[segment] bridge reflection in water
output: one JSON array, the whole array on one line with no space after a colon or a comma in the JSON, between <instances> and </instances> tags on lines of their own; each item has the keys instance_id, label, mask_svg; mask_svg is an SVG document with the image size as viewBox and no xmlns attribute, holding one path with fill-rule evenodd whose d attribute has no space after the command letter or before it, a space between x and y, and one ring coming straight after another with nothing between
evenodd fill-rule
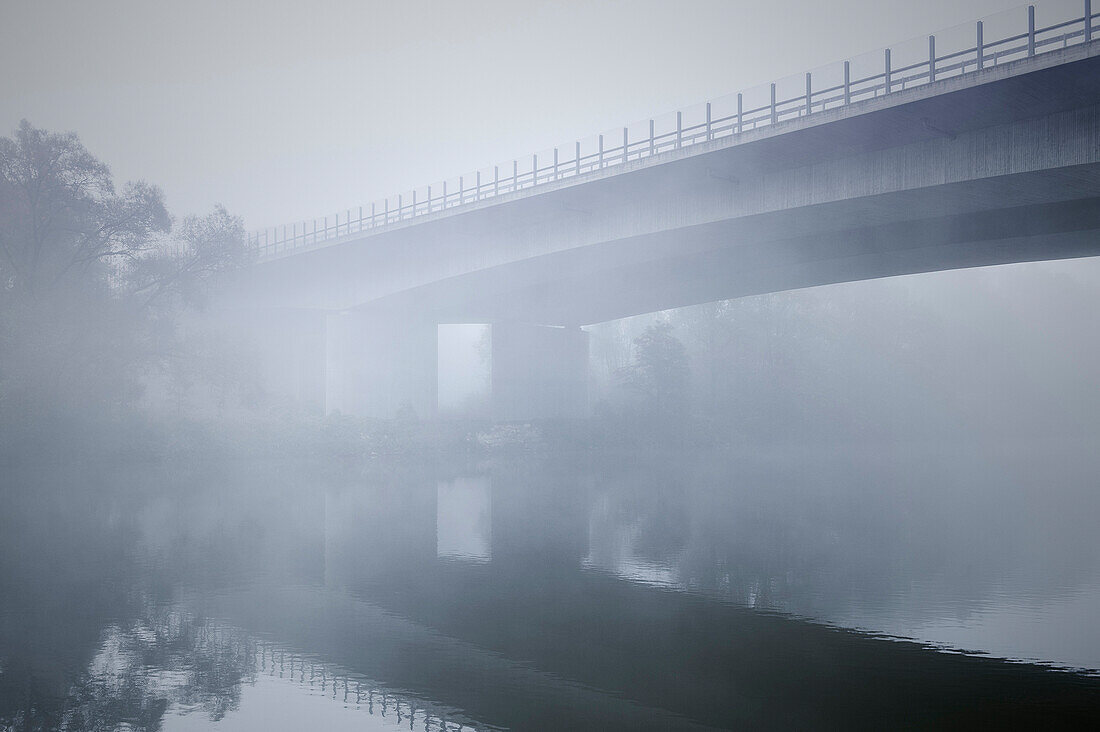
<instances>
[{"instance_id":1,"label":"bridge reflection in water","mask_svg":"<svg viewBox=\"0 0 1100 732\"><path fill-rule=\"evenodd\" d=\"M21 678L57 678L63 699L36 698L43 713L116 721L163 717L165 731L209 718L216 729L254 713L258 697L308 710L310 697L352 716L358 708L386 723L419 729L659 729L1017 725L1087 726L1100 709L1100 676L931 646L921 632L933 619L980 617L986 607L1042 596L1052 603L1096 589L1096 559L1077 550L1095 544L1091 523L1100 499L1065 475L1041 489L1049 516L1036 509L1026 485L985 469L981 479L1000 488L996 514L965 500L976 479L964 465L924 460L883 470L855 462L785 459L786 472L752 461L577 467L576 461L526 456L463 474L416 466L379 472L363 479L318 479L315 467L265 469L237 465L186 478L192 493L165 485L166 503L141 505L127 552L118 531L90 532L103 538L61 546L53 540L27 556L52 568L81 556L80 582L130 589L109 594L111 604L80 603L47 572L0 562L6 594L0 598L0 721L32 706ZM891 639L826 624L851 606L872 607L897 602L915 640ZM69 667L84 668L83 681L74 685L52 670L57 618L69 629ZM1096 666L1096 630L1090 621L1065 631L1087 665ZM43 532L25 517L0 524L30 548ZM442 516L457 492L479 496L465 516ZM1018 658L1029 657L1014 646L992 644L975 650ZM1049 646L1036 659L1073 665L1074 657ZM912 591L934 579L946 589L928 601ZM1023 572L1026 578L1006 592L1002 579ZM1029 556L1042 571L1027 577Z\"/></svg>"},{"instance_id":2,"label":"bridge reflection in water","mask_svg":"<svg viewBox=\"0 0 1100 732\"><path fill-rule=\"evenodd\" d=\"M917 641L870 635L777 613L775 609L807 607L797 593L830 593L831 572L829 544L864 527L829 524L795 538L761 507L786 488L753 503L738 495L744 520L717 504L698 506L693 477L653 469L608 476L498 466L489 473L461 478L426 475L330 490L325 498L325 592L278 589L264 596L260 612L254 599L238 599L235 608L254 617L254 629L410 692L462 709L473 718L508 728L625 726L631 728L783 726L861 719L896 725L932 719L964 723L1086 718L1096 711L1100 682L1095 677L939 648ZM882 546L861 546L865 564L895 565L908 550L880 531ZM707 533L699 518L710 512L715 524L757 546L759 557L730 555L731 544ZM480 495L488 507L462 519L441 515L455 490ZM608 522L629 529L631 551L615 560L609 552ZM753 521L769 525L783 539L768 546L748 535ZM899 585L920 582L921 576L878 577ZM968 557L985 566L1000 547ZM973 607L989 602L977 586ZM755 602L763 611L726 601ZM942 496L928 488L930 504ZM1014 538L1026 552L1028 537ZM851 589L832 586L834 596ZM719 485L731 476L712 476Z\"/></svg>"},{"instance_id":3,"label":"bridge reflection in water","mask_svg":"<svg viewBox=\"0 0 1100 732\"><path fill-rule=\"evenodd\" d=\"M384 718L391 717L400 725L407 724L410 730L416 729L461 732L498 729L462 720L461 713L386 687L378 682L348 670L270 642L245 639L251 645L254 664L261 673L295 682L332 699Z\"/></svg>"}]
</instances>

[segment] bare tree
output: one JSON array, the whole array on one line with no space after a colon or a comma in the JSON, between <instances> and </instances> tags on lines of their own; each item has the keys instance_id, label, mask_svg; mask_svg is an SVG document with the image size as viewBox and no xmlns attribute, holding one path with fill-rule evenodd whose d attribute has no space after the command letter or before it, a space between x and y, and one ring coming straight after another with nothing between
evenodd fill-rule
<instances>
[{"instance_id":1,"label":"bare tree","mask_svg":"<svg viewBox=\"0 0 1100 732\"><path fill-rule=\"evenodd\" d=\"M73 133L57 134L33 127L24 119L11 138L0 138L0 277L10 297L47 298L61 288L102 284L107 276L106 266L113 260L130 260L151 247L157 235L169 232L171 222L160 189L143 182L129 183L116 194L108 167L90 154Z\"/></svg>"},{"instance_id":2,"label":"bare tree","mask_svg":"<svg viewBox=\"0 0 1100 732\"><path fill-rule=\"evenodd\" d=\"M142 373L183 353L177 326L185 310L203 304L212 283L221 273L241 267L249 258L242 221L219 206L206 217L189 216L173 225L159 188L142 182L128 183L117 193L108 167L86 150L74 133L54 134L23 121L11 138L0 138L0 404L21 405L21 411L52 403L64 410L93 403L120 405L136 396Z\"/></svg>"}]
</instances>

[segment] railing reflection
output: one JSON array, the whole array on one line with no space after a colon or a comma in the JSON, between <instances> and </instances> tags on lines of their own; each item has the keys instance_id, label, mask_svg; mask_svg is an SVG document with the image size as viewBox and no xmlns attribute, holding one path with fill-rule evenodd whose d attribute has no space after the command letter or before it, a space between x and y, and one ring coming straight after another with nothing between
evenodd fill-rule
<instances>
[{"instance_id":1,"label":"railing reflection","mask_svg":"<svg viewBox=\"0 0 1100 732\"><path fill-rule=\"evenodd\" d=\"M307 687L345 705L354 705L372 715L394 719L398 725L408 724L410 730L421 729L427 732L478 732L498 729L455 718L460 716L457 712L410 695L392 690L361 675L298 653L268 641L253 641L255 664L260 673L273 678L285 679Z\"/></svg>"}]
</instances>

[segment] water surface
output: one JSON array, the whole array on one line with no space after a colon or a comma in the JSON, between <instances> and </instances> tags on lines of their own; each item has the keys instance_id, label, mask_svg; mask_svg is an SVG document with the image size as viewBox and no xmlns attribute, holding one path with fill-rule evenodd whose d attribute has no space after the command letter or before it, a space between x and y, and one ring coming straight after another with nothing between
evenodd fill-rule
<instances>
[{"instance_id":1,"label":"water surface","mask_svg":"<svg viewBox=\"0 0 1100 732\"><path fill-rule=\"evenodd\" d=\"M888 451L786 447L717 454L661 453L604 456L529 450L474 464L426 465L387 463L351 470L318 463L214 462L193 466L85 465L24 471L4 478L0 526L0 724L8 728L216 730L285 729L652 729L820 726L868 727L987 723L1086 723L1100 711L1100 542L1094 529L1100 503L1097 467L1079 446L998 446L981 449L920 446Z\"/></svg>"}]
</instances>

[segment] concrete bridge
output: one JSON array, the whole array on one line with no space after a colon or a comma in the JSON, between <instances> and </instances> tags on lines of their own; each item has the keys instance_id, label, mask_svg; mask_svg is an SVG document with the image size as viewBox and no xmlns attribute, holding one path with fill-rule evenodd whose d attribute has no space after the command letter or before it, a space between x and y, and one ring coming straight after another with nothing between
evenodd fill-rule
<instances>
[{"instance_id":1,"label":"concrete bridge","mask_svg":"<svg viewBox=\"0 0 1100 732\"><path fill-rule=\"evenodd\" d=\"M890 49L795 80L784 80L657 121L544 154L422 189L344 215L259 233L251 240L261 257L238 292L248 307L280 311L283 317L260 318L255 327L272 351L293 354L272 364L272 383L324 408L389 417L405 402L424 415L435 410L437 374L436 326L448 323L492 323L492 396L494 417L505 420L578 415L586 411L587 336L580 326L636 314L758 293L928 271L1100 254L1100 48L1091 1L1020 8L1013 31L992 39L980 21L968 32L969 42L947 48L932 35L916 61Z\"/></svg>"}]
</instances>

